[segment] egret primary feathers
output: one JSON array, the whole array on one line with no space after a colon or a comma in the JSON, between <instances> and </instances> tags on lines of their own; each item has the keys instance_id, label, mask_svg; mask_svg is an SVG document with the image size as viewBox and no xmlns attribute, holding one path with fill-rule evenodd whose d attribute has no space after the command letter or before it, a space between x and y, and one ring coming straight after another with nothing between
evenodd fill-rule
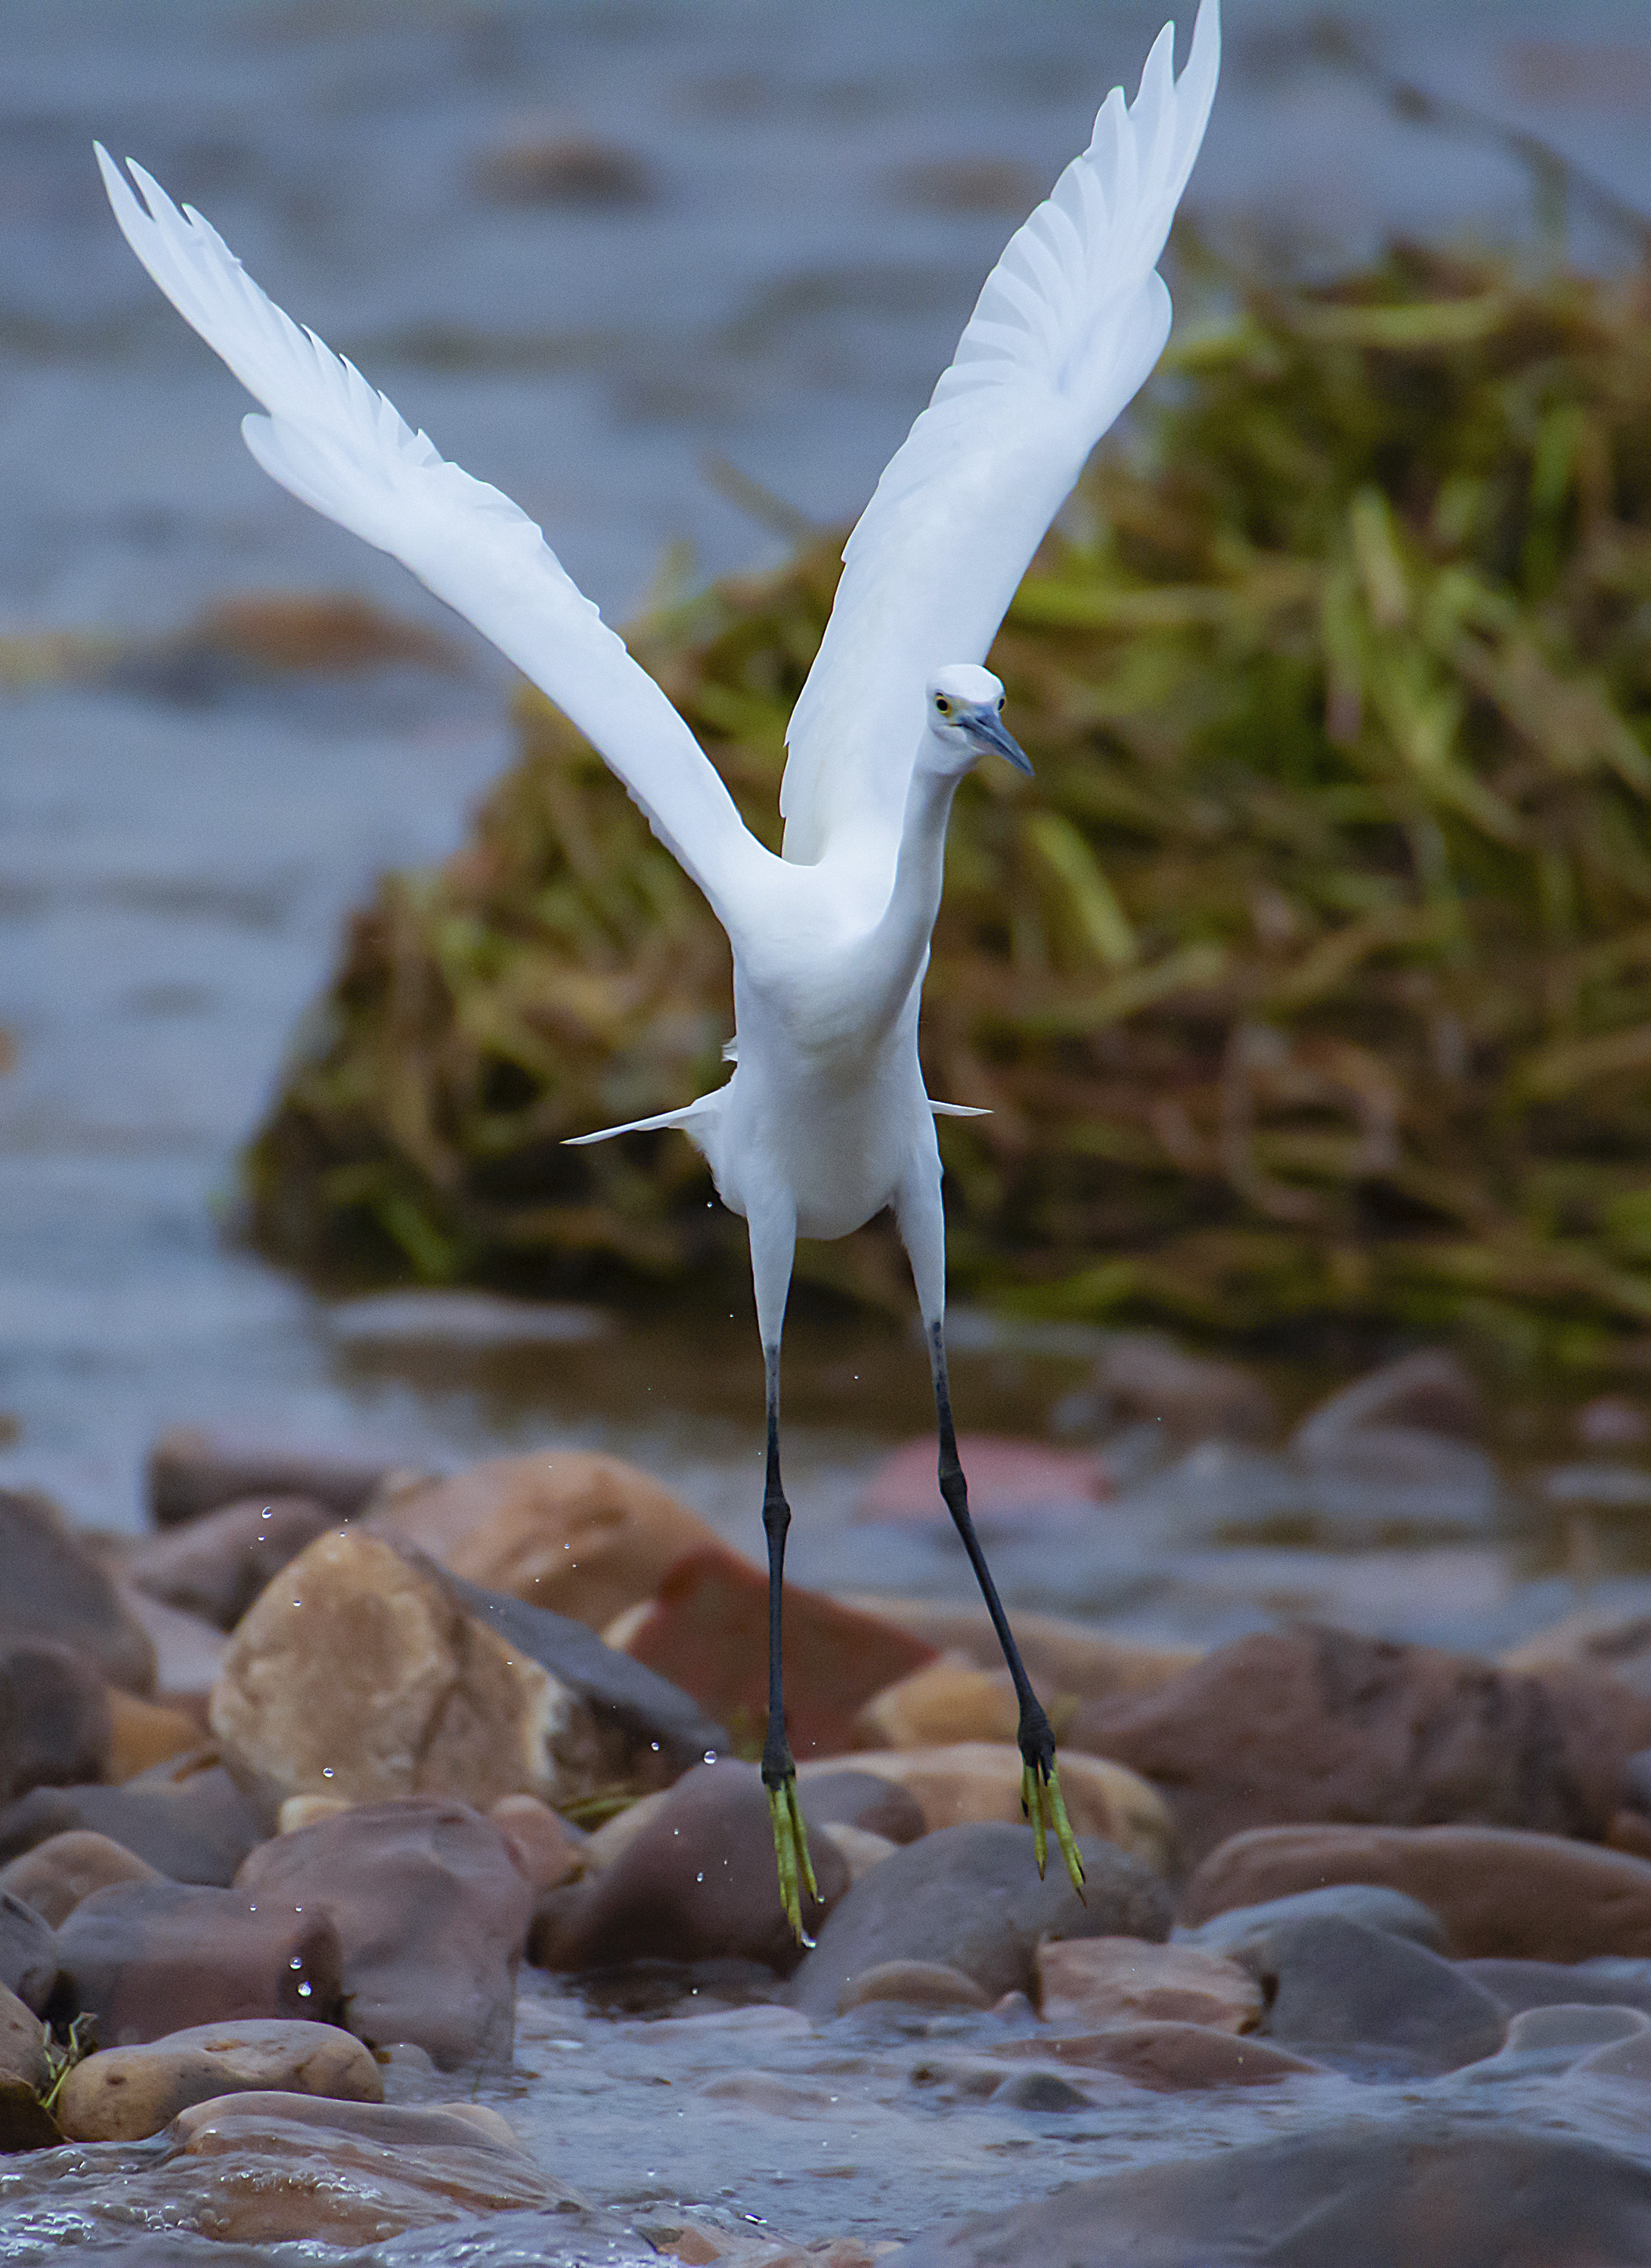
<instances>
[{"instance_id":1,"label":"egret primary feathers","mask_svg":"<svg viewBox=\"0 0 1651 2268\"><path fill-rule=\"evenodd\" d=\"M1030 770L1001 721L1002 686L981 666L1022 574L1093 447L1151 372L1168 336L1171 304L1155 269L1202 139L1219 76L1219 0L1202 0L1184 71L1175 77L1171 25L1153 46L1133 106L1114 88L1086 149L1011 241L986 282L955 354L853 530L827 631L790 722L780 858L756 842L688 725L566 574L533 522L505 496L445 460L358 372L266 298L209 224L128 160L143 202L100 144L97 157L120 229L155 282L269 413L243 420L246 443L261 467L298 498L397 558L488 637L582 729L715 909L733 947L736 1034L728 1082L684 1108L637 1124L681 1127L704 1153L723 1201L747 1219L767 1389L768 1463L763 1508L770 1577L770 1707L763 1772L773 1808L782 1893L800 1936L803 1889L814 1887L784 1717L779 1634L786 1506L778 1454L779 1349L796 1236L841 1236L891 1205L911 1262L937 1395L940 1486L972 1561L1019 1694L1025 1792L1041 1871L1051 1828L1080 1885L1047 1717L1034 1697L970 1522L951 1418L944 1343L944 1226L933 1113L967 1106L930 1102L918 1069L918 1005L940 895L946 829L957 783L988 752Z\"/></svg>"}]
</instances>

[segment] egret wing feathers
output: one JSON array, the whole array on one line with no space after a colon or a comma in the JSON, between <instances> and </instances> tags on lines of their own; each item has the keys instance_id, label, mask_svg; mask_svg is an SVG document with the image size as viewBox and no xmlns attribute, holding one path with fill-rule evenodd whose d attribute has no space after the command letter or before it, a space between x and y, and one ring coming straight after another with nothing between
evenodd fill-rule
<instances>
[{"instance_id":1,"label":"egret wing feathers","mask_svg":"<svg viewBox=\"0 0 1651 2268\"><path fill-rule=\"evenodd\" d=\"M1100 111L1091 143L1013 239L986 283L954 357L851 534L828 630L792 718L781 800L786 859L810 865L846 848L892 867L931 675L948 662L982 662L1030 560L1094 446L1150 373L1168 334L1170 300L1155 269L1205 129L1220 67L1219 0L1202 0L1186 67L1175 79L1172 24L1152 48L1134 106L1116 88Z\"/></svg>"},{"instance_id":2,"label":"egret wing feathers","mask_svg":"<svg viewBox=\"0 0 1651 2268\"><path fill-rule=\"evenodd\" d=\"M313 332L299 328L253 281L210 225L188 206L181 212L151 177L129 160L147 211L100 144L97 156L116 219L130 247L165 295L269 413L245 418L242 434L257 463L296 497L399 560L501 650L591 740L727 927L737 935L777 863L747 830L725 784L671 703L567 575L536 526L508 497L443 459L425 434L409 430L391 402Z\"/></svg>"}]
</instances>

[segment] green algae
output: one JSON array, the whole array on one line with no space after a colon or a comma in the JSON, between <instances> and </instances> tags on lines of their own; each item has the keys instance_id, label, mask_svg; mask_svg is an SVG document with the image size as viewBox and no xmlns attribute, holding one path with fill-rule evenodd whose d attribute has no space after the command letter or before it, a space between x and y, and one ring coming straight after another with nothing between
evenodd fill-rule
<instances>
[{"instance_id":1,"label":"green algae","mask_svg":"<svg viewBox=\"0 0 1651 2268\"><path fill-rule=\"evenodd\" d=\"M1105 452L1022 587L991 656L1036 781L984 766L960 792L925 1000L923 1050L931 1092L994 1114L943 1124L954 1286L1020 1312L1250 1332L1333 1316L1385 1328L1479 1328L1518 1350L1583 1361L1607 1357L1651 1322L1651 286L1406 248L1318 291L1233 285L1234 313L1173 344L1128 446ZM361 914L246 1161L254 1235L285 1259L570 1291L629 1279L724 1286L742 1269L742 1227L711 1206L704 1168L679 1136L570 1152L563 1137L679 1104L719 1081L732 1017L726 949L713 918L591 751L537 695L521 696L520 755L446 868L389 878ZM840 538L807 544L780 572L726 584L639 624L631 641L713 755L749 824L775 846L784 727L829 610ZM802 1276L893 1304L910 1296L888 1227L800 1255Z\"/></svg>"}]
</instances>

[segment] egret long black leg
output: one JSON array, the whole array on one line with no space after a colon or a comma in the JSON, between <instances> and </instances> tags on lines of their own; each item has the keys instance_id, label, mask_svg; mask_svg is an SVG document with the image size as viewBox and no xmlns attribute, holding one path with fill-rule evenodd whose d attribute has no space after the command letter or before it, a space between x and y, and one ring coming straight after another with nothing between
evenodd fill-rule
<instances>
[{"instance_id":1,"label":"egret long black leg","mask_svg":"<svg viewBox=\"0 0 1651 2268\"><path fill-rule=\"evenodd\" d=\"M939 1480L940 1491L969 1557L1011 1675L1020 1708L1018 1743L1023 1760L1022 1808L1034 1826L1036 1855L1040 1876L1045 1870L1048 1834L1052 1829L1075 1889L1082 1896L1084 1871L1060 1791L1053 1731L1047 1714L1034 1693L969 1510L966 1478L959 1457L950 1400L943 1324L939 1319L927 1327L939 1433Z\"/></svg>"},{"instance_id":2,"label":"egret long black leg","mask_svg":"<svg viewBox=\"0 0 1651 2268\"><path fill-rule=\"evenodd\" d=\"M770 1804L781 1898L793 1933L805 1947L814 1942L802 1921L802 1889L817 1903L818 1889L808 1849L806 1828L798 1797L794 1762L787 1737L783 1694L783 1582L785 1547L792 1513L782 1484L779 1454L779 1396L780 1349L777 1344L764 1346L767 1434L765 1484L763 1515L769 1559L769 1712L761 1769Z\"/></svg>"}]
</instances>

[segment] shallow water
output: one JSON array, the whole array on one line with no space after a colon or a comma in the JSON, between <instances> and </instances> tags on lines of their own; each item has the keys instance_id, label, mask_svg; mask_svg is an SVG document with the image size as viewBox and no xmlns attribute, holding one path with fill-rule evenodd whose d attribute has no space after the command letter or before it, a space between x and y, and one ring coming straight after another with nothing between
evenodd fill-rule
<instances>
[{"instance_id":1,"label":"shallow water","mask_svg":"<svg viewBox=\"0 0 1651 2268\"><path fill-rule=\"evenodd\" d=\"M94 683L0 683L0 1018L18 1051L0 1097L0 1483L48 1486L85 1523L137 1527L142 1450L163 1425L197 1419L302 1440L367 1442L431 1467L549 1440L616 1448L660 1473L747 1549L755 1538L756 1371L746 1316L626 1324L593 1344L430 1351L347 1339L316 1298L223 1239L235 1156L350 908L380 869L440 857L509 752L506 671L456 630L462 666L310 683L170 673L143 654L214 600L263 591L351 591L411 619L445 622L398 570L291 504L244 457L238 390L153 292L114 234L88 158L94 132L206 208L267 285L360 362L447 451L541 516L571 572L618 618L638 603L675 541L709 574L778 556L706 468L720 456L818 521L851 516L922 401L1006 232L1081 141L1104 87L1138 70L1159 11L1143 5L558 5L35 4L0 0L0 635L68 630L138 643L138 660ZM1001 2019L857 2017L812 2034L763 2008L683 2021L600 2014L535 1978L525 1985L516 2077L490 2091L548 2168L613 2219L556 2235L522 2215L399 2238L372 2258L480 2264L642 2256L628 2228L681 2206L756 2236L891 2238L1109 2166L1461 2093L1467 2081L1361 2086L1337 2078L1220 2097L1162 2098L1094 2079L1088 2110L1040 2119L914 2080L916 2065L988 2044ZM1007 1594L1146 1635L1217 1638L1301 1610L1399 1635L1501 1644L1587 1597L1635 1602L1645 1547L1633 1506L1594 1513L1583 1543L1526 1470L1561 1454L1559 1415L1527 1440L1500 1410L1500 1479L1483 1515L1373 1542L1323 1497L1304 1509L1256 1467L1140 1459L1102 1517L994 1545ZM1529 235L1530 183L1492 142L1398 123L1364 87L1302 56L1306 5L1230 0L1227 80L1189 208L1212 234L1320 264L1365 253L1386 229ZM1638 0L1393 1L1351 19L1383 65L1545 135L1623 195L1651 206L1651 30ZM921 1351L870 1328L792 1333L790 1460L800 1580L963 1596L967 1570L943 1534L845 1524L881 1452L927 1421ZM110 2250L167 2217L153 2150L0 2167L0 2260ZM608 208L501 207L477 189L477 164L522 134L585 136L639 160L643 195ZM967 1423L1043 1432L1085 1373L1084 1344L976 1336L956 1362ZM962 156L1001 163L971 210L939 210L915 169ZM1493 2114L1596 2119L1534 2080L1500 2087ZM1574 249L1603 262L1619 248L1580 223ZM1287 1415L1323 1380L1280 1380Z\"/></svg>"}]
</instances>

